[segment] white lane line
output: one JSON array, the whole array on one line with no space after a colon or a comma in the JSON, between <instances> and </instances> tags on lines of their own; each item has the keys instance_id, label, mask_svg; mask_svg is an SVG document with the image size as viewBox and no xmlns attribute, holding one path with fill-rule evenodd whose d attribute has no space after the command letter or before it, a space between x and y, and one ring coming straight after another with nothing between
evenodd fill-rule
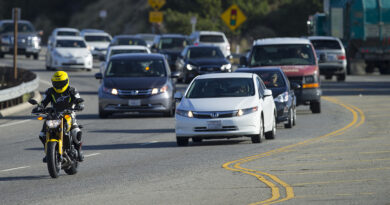
<instances>
[{"instance_id":1,"label":"white lane line","mask_svg":"<svg viewBox=\"0 0 390 205\"><path fill-rule=\"evenodd\" d=\"M33 119L28 119L26 120L25 120L14 122L4 124L0 125L0 128L10 126L19 124L27 122L32 120Z\"/></svg>"},{"instance_id":2,"label":"white lane line","mask_svg":"<svg viewBox=\"0 0 390 205\"><path fill-rule=\"evenodd\" d=\"M92 153L94 154L85 155L85 157L89 157L93 156L100 155L100 153Z\"/></svg>"},{"instance_id":3,"label":"white lane line","mask_svg":"<svg viewBox=\"0 0 390 205\"><path fill-rule=\"evenodd\" d=\"M50 82L42 80L40 80L40 82L47 85L52 86L52 84Z\"/></svg>"},{"instance_id":4,"label":"white lane line","mask_svg":"<svg viewBox=\"0 0 390 205\"><path fill-rule=\"evenodd\" d=\"M152 141L150 142L141 144L141 146L149 145L150 144L157 143L159 141Z\"/></svg>"},{"instance_id":5,"label":"white lane line","mask_svg":"<svg viewBox=\"0 0 390 205\"><path fill-rule=\"evenodd\" d=\"M21 167L13 168L9 169L1 170L1 172L5 172L10 171L21 169L29 168L31 166L25 166Z\"/></svg>"}]
</instances>

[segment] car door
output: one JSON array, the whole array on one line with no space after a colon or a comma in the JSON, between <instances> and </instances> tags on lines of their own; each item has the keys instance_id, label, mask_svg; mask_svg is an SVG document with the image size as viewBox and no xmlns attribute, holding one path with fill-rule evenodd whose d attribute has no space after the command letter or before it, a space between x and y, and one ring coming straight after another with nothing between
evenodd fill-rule
<instances>
[{"instance_id":1,"label":"car door","mask_svg":"<svg viewBox=\"0 0 390 205\"><path fill-rule=\"evenodd\" d=\"M263 101L263 105L264 121L265 131L269 131L272 129L274 117L274 106L275 108L274 101L272 95L270 96L264 96L264 92L266 88L266 87L263 82L258 76L257 78L257 82L259 86L259 95L261 92L261 94Z\"/></svg>"}]
</instances>

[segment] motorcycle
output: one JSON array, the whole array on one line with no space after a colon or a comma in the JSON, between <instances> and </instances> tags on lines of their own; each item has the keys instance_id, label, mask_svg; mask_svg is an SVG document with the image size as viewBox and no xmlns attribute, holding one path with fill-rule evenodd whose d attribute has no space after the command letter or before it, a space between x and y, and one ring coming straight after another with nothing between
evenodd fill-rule
<instances>
[{"instance_id":1,"label":"motorcycle","mask_svg":"<svg viewBox=\"0 0 390 205\"><path fill-rule=\"evenodd\" d=\"M71 134L72 119L71 115L72 111L79 111L75 109L67 109L60 112L57 112L55 108L51 107L44 108L39 105L36 100L30 99L28 102L33 105L38 105L37 107L40 111L32 114L39 115L38 120L45 120L44 123L46 127L46 136L45 151L47 163L48 172L52 178L56 178L60 175L60 170L63 169L67 175L73 175L77 173L78 163L77 159L78 155L78 152L75 146L77 138ZM81 99L77 99L76 105L77 104L81 103L85 100Z\"/></svg>"}]
</instances>

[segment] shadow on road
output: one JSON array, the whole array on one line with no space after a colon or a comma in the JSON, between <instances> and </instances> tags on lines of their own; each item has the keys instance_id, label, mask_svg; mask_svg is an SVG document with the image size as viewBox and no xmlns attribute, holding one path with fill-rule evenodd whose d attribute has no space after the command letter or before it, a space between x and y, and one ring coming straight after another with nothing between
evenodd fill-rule
<instances>
[{"instance_id":1,"label":"shadow on road","mask_svg":"<svg viewBox=\"0 0 390 205\"><path fill-rule=\"evenodd\" d=\"M323 82L321 86L322 86L323 95L326 96L333 96L348 95L346 96L355 95L390 95L390 82L381 81L375 82L325 82L327 81Z\"/></svg>"},{"instance_id":2,"label":"shadow on road","mask_svg":"<svg viewBox=\"0 0 390 205\"><path fill-rule=\"evenodd\" d=\"M107 130L95 130L89 131L87 132L100 133L122 133L139 134L156 133L156 134L161 133L175 133L175 129L145 129L127 130L109 130L105 129Z\"/></svg>"},{"instance_id":3,"label":"shadow on road","mask_svg":"<svg viewBox=\"0 0 390 205\"><path fill-rule=\"evenodd\" d=\"M0 177L0 181L12 181L29 180L39 180L47 178L49 178L49 176L45 175L39 175L35 176L26 176L10 177Z\"/></svg>"}]
</instances>

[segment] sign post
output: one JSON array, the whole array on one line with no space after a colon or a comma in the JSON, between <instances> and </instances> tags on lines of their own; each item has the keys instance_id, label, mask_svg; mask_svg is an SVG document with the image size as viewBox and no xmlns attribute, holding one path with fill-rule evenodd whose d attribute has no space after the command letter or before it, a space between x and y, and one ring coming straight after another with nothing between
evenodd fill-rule
<instances>
[{"instance_id":1,"label":"sign post","mask_svg":"<svg viewBox=\"0 0 390 205\"><path fill-rule=\"evenodd\" d=\"M18 74L17 63L17 59L18 51L17 53L18 43L18 17L20 17L20 8L13 8L12 14L13 12L14 28L14 36L13 40L14 48L13 65L14 69L14 78L16 81Z\"/></svg>"},{"instance_id":2,"label":"sign post","mask_svg":"<svg viewBox=\"0 0 390 205\"><path fill-rule=\"evenodd\" d=\"M244 22L246 21L246 17L236 4L233 4L232 6L228 8L225 12L222 13L221 17L222 19L225 23L232 31L234 30Z\"/></svg>"},{"instance_id":3,"label":"sign post","mask_svg":"<svg viewBox=\"0 0 390 205\"><path fill-rule=\"evenodd\" d=\"M192 16L190 22L192 26L192 33L195 32L195 29L197 21L197 17L196 16Z\"/></svg>"}]
</instances>

